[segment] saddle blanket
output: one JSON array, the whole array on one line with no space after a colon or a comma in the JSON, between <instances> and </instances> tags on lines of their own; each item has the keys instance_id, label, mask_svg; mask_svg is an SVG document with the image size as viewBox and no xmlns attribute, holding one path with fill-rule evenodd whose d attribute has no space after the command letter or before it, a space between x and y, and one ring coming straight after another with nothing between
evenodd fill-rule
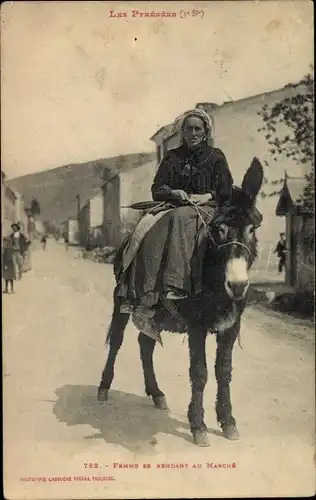
<instances>
[{"instance_id":1,"label":"saddle blanket","mask_svg":"<svg viewBox=\"0 0 316 500\"><path fill-rule=\"evenodd\" d=\"M132 262L140 246L142 241L151 228L163 217L174 208L171 208L154 214L152 213L148 213L140 219L134 231L131 236L130 240L126 246L123 252L122 257L122 272L125 272Z\"/></svg>"}]
</instances>

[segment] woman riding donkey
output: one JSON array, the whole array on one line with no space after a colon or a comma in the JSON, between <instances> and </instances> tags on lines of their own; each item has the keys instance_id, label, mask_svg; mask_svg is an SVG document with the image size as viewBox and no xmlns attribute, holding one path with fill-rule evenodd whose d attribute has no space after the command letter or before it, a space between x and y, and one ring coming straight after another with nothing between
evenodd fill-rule
<instances>
[{"instance_id":1,"label":"woman riding donkey","mask_svg":"<svg viewBox=\"0 0 316 500\"><path fill-rule=\"evenodd\" d=\"M195 109L185 113L176 123L182 139L181 147L169 151L161 162L152 186L152 196L155 201L168 203L172 209L163 215L148 232L140 245L136 256L126 270L116 272L118 280L117 294L126 305L122 307L122 312L132 312L132 310L150 324L155 312L155 306L162 295L168 300L179 300L201 292L202 269L193 257L197 246L197 235L202 223L201 212L190 204L190 200L203 207L204 217L215 213L210 204L211 199L216 201L220 199L222 203L231 198L233 180L225 157L222 151L212 146L213 138L212 122L207 114L201 110Z\"/></svg>"}]
</instances>

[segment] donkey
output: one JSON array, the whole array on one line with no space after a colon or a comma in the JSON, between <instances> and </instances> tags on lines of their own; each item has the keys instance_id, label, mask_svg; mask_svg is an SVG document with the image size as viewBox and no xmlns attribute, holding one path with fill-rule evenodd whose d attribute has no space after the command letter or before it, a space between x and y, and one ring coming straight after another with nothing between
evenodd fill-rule
<instances>
[{"instance_id":1,"label":"donkey","mask_svg":"<svg viewBox=\"0 0 316 500\"><path fill-rule=\"evenodd\" d=\"M241 317L246 305L249 282L248 272L257 255L257 241L255 230L260 224L262 218L254 205L263 181L263 169L258 159L254 158L244 177L241 188L234 187L231 200L219 206L210 223L206 224L206 247L204 252L203 265L202 292L194 296L176 302L176 314L171 310L163 299L158 302L155 321L160 331L170 331L188 334L190 361L189 373L192 391L191 399L188 409L188 418L194 443L200 446L209 446L207 427L204 420L203 395L208 375L205 349L207 333L215 333L217 342L215 369L217 384L216 411L217 419L225 438L231 440L239 439L239 435L233 415L230 397L230 386L232 370L232 355L234 344L240 332ZM109 353L98 390L98 399L105 402L114 376L115 360L123 341L124 330L129 320L130 314L120 312L121 300L114 289L114 308L106 342L109 346ZM153 363L153 354L156 342L141 330L138 339L144 376L146 394L152 398L156 408L168 410L165 396L159 387L156 378ZM117 259L121 259L119 250Z\"/></svg>"}]
</instances>

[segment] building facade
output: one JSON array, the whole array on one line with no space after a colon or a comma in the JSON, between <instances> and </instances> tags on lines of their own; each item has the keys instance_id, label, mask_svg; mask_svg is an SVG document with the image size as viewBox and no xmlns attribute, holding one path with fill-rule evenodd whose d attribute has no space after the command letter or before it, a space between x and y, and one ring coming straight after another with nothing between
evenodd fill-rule
<instances>
[{"instance_id":1,"label":"building facade","mask_svg":"<svg viewBox=\"0 0 316 500\"><path fill-rule=\"evenodd\" d=\"M80 245L89 248L93 248L101 246L108 246L117 248L122 242L125 237L133 231L140 217L141 213L128 207L135 202L151 200L151 187L156 170L156 161L151 162L137 166L127 166L118 173L105 182L97 192L81 206L79 216L79 223Z\"/></svg>"},{"instance_id":2,"label":"building facade","mask_svg":"<svg viewBox=\"0 0 316 500\"><path fill-rule=\"evenodd\" d=\"M4 205L5 187L5 176L4 172L1 171L1 219L3 222L4 212Z\"/></svg>"},{"instance_id":3,"label":"building facade","mask_svg":"<svg viewBox=\"0 0 316 500\"><path fill-rule=\"evenodd\" d=\"M276 215L286 219L286 283L298 290L313 292L315 275L314 269L315 263L315 240L314 217L310 214L303 212L302 207L301 200L306 182L305 178L294 178L286 175L283 186L276 209Z\"/></svg>"},{"instance_id":4,"label":"building facade","mask_svg":"<svg viewBox=\"0 0 316 500\"><path fill-rule=\"evenodd\" d=\"M2 170L1 172L1 207L2 237L8 235L12 231L11 226L14 222L18 222L20 225L22 231L27 235L29 234L29 226L28 217L25 211L25 203L23 198L21 194L8 185L6 181L6 176Z\"/></svg>"},{"instance_id":5,"label":"building facade","mask_svg":"<svg viewBox=\"0 0 316 500\"><path fill-rule=\"evenodd\" d=\"M3 243L4 231L5 233L4 222L4 217L5 197L5 175L3 171L1 169L1 227L1 247Z\"/></svg>"},{"instance_id":6,"label":"building facade","mask_svg":"<svg viewBox=\"0 0 316 500\"><path fill-rule=\"evenodd\" d=\"M101 187L98 192L90 199L85 202L84 206L81 207L79 214L79 237L80 245L87 247L91 246L92 247L102 246L104 241L104 208L103 191Z\"/></svg>"},{"instance_id":7,"label":"building facade","mask_svg":"<svg viewBox=\"0 0 316 500\"><path fill-rule=\"evenodd\" d=\"M130 208L125 208L137 202L152 200L151 188L157 168L157 162L153 161L130 170L125 171L120 174L120 223L121 227L120 236L121 239L125 237L133 231L141 215L141 212Z\"/></svg>"},{"instance_id":8,"label":"building facade","mask_svg":"<svg viewBox=\"0 0 316 500\"><path fill-rule=\"evenodd\" d=\"M76 217L70 217L70 218L64 221L60 222L60 224L59 228L63 238L67 238L70 245L79 245L80 241L79 232L80 234L79 227L78 218Z\"/></svg>"},{"instance_id":9,"label":"building facade","mask_svg":"<svg viewBox=\"0 0 316 500\"><path fill-rule=\"evenodd\" d=\"M145 164L123 169L115 176L103 185L102 189L103 197L103 226L104 230L103 237L104 244L108 246L117 247L121 244L125 237L133 231L141 215L141 212L128 208L131 204L152 199L151 192L151 188L157 165L156 161L152 161Z\"/></svg>"},{"instance_id":10,"label":"building facade","mask_svg":"<svg viewBox=\"0 0 316 500\"><path fill-rule=\"evenodd\" d=\"M22 195L16 191L15 192L16 199L15 202L15 220L19 222L21 229L24 233L28 233L28 218L25 212L25 204L24 199Z\"/></svg>"},{"instance_id":11,"label":"building facade","mask_svg":"<svg viewBox=\"0 0 316 500\"><path fill-rule=\"evenodd\" d=\"M121 234L121 223L120 200L120 174L117 174L102 186L103 200L104 245L107 246L118 247L122 241Z\"/></svg>"},{"instance_id":12,"label":"building facade","mask_svg":"<svg viewBox=\"0 0 316 500\"><path fill-rule=\"evenodd\" d=\"M5 236L11 233L11 224L17 221L17 195L14 190L9 187L6 182L6 176L2 171L1 176L1 193L2 203L1 201L2 209L2 236Z\"/></svg>"},{"instance_id":13,"label":"building facade","mask_svg":"<svg viewBox=\"0 0 316 500\"><path fill-rule=\"evenodd\" d=\"M287 85L285 88L235 101L227 102L221 105L210 103L199 103L195 106L206 111L212 119L214 126L214 146L220 148L225 154L236 185L240 185L246 170L255 156L260 159L265 171L265 176L276 185L266 184L262 189L268 194L282 187L282 183L278 183L284 176L285 169L290 175L303 176L309 171L310 166L298 165L286 156L279 158L277 162L272 161L265 135L260 129L263 125L262 119L258 114L264 105L272 106L284 98L289 98L301 90ZM276 217L275 210L278 199L276 195L263 197L259 194L256 205L263 215L263 222L258 231L259 249L263 255L267 253L267 258L261 259L264 266L272 246L277 240L280 232L285 231L285 218ZM156 146L158 164L165 152L180 145L180 138L178 133L174 131L173 126L169 124L159 130L151 138ZM280 133L284 133L281 128Z\"/></svg>"}]
</instances>

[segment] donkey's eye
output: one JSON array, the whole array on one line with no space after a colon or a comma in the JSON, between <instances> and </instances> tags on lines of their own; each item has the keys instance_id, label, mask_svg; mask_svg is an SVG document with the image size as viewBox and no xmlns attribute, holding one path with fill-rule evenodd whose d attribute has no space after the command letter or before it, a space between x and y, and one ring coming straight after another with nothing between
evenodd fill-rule
<instances>
[{"instance_id":1,"label":"donkey's eye","mask_svg":"<svg viewBox=\"0 0 316 500\"><path fill-rule=\"evenodd\" d=\"M245 230L245 235L247 238L251 238L254 234L255 233L255 229L253 225L248 225Z\"/></svg>"},{"instance_id":2,"label":"donkey's eye","mask_svg":"<svg viewBox=\"0 0 316 500\"><path fill-rule=\"evenodd\" d=\"M226 239L227 238L229 229L227 225L225 224L220 224L218 230L219 236L222 241Z\"/></svg>"}]
</instances>

